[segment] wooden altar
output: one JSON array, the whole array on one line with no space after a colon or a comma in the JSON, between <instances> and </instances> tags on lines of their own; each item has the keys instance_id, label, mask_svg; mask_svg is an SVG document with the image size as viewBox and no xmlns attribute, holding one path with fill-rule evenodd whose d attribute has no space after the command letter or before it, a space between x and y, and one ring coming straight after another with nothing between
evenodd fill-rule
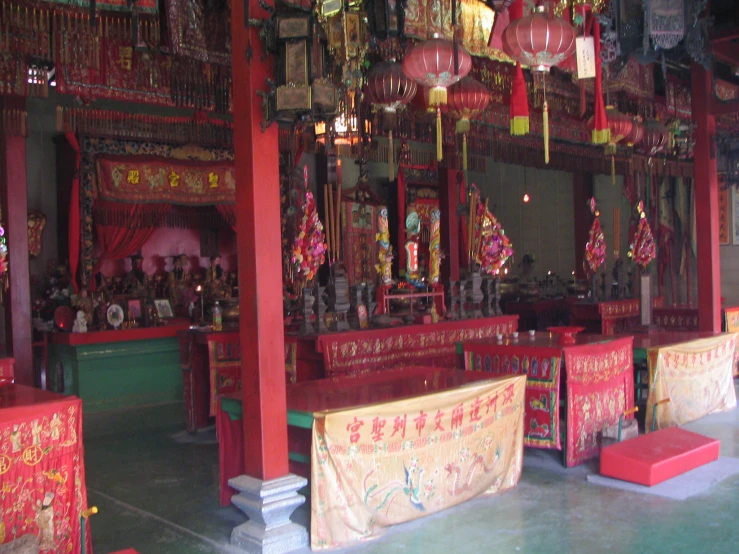
<instances>
[{"instance_id":1,"label":"wooden altar","mask_svg":"<svg viewBox=\"0 0 739 554\"><path fill-rule=\"evenodd\" d=\"M571 305L570 310L570 324L574 326L582 326L586 328L586 332L596 333L609 336L634 330L640 326L640 299L627 299L623 300L604 301L596 303L578 302ZM652 300L652 308L663 308L663 298L658 297Z\"/></svg>"}]
</instances>

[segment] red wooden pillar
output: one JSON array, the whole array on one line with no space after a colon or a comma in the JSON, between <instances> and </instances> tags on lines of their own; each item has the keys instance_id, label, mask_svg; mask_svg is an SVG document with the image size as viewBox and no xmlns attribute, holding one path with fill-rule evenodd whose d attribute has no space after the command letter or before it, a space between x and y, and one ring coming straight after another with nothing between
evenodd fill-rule
<instances>
[{"instance_id":1,"label":"red wooden pillar","mask_svg":"<svg viewBox=\"0 0 739 554\"><path fill-rule=\"evenodd\" d=\"M234 135L236 183L237 242L240 292L240 343L241 347L245 464L244 471L246 475L262 480L272 480L288 474L286 393L285 388L284 347L279 189L279 162L277 124L272 125L265 133L261 131L260 124L262 120L261 98L256 92L267 89L266 78L274 78L272 56L263 62L263 46L256 27L245 28L245 2L237 0L231 3ZM249 18L264 18L266 14L256 0L249 0Z\"/></svg>"},{"instance_id":2,"label":"red wooden pillar","mask_svg":"<svg viewBox=\"0 0 739 554\"><path fill-rule=\"evenodd\" d=\"M22 137L0 135L0 187L4 211L3 216L6 231L9 265L9 291L4 294L6 334L6 344L10 354L15 360L15 382L30 386L34 385L32 350L32 332L27 219L26 139Z\"/></svg>"},{"instance_id":3,"label":"red wooden pillar","mask_svg":"<svg viewBox=\"0 0 739 554\"><path fill-rule=\"evenodd\" d=\"M574 226L575 248L575 265L576 277L581 279L585 278L585 274L583 265L585 246L589 237L589 230L591 223L591 218L586 217L587 211L587 202L593 195L593 175L576 171L573 175Z\"/></svg>"},{"instance_id":4,"label":"red wooden pillar","mask_svg":"<svg viewBox=\"0 0 739 554\"><path fill-rule=\"evenodd\" d=\"M441 168L439 172L440 204L441 249L446 256L441 265L441 277L444 284L450 280L459 280L460 274L459 229L459 219L457 213L459 183L457 181L462 175L460 171L448 168Z\"/></svg>"},{"instance_id":5,"label":"red wooden pillar","mask_svg":"<svg viewBox=\"0 0 739 554\"><path fill-rule=\"evenodd\" d=\"M720 281L720 266L718 196L718 178L715 139L715 117L710 113L713 95L711 72L694 62L691 66L692 98L692 118L695 125L694 170L695 202L697 245L698 295L699 327L700 331L721 331Z\"/></svg>"}]
</instances>

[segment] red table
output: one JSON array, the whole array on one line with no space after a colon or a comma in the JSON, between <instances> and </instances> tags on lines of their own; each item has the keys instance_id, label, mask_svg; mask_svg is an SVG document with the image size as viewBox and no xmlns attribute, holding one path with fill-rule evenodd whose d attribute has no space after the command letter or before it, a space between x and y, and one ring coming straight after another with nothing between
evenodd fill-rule
<instances>
[{"instance_id":1,"label":"red table","mask_svg":"<svg viewBox=\"0 0 739 554\"><path fill-rule=\"evenodd\" d=\"M489 374L439 368L419 367L406 368L349 376L343 376L300 383L287 386L288 427L290 466L291 472L310 478L310 468L311 428L315 411L353 407L382 402L387 402L456 388L468 383L492 378ZM228 479L239 475L243 468L243 421L241 417L241 394L221 395L217 417L220 476L221 504L227 505L235 491L228 487Z\"/></svg>"},{"instance_id":2,"label":"red table","mask_svg":"<svg viewBox=\"0 0 739 554\"><path fill-rule=\"evenodd\" d=\"M689 307L672 307L668 308L653 308L653 322L655 326L668 331L698 331L698 309Z\"/></svg>"},{"instance_id":3,"label":"red table","mask_svg":"<svg viewBox=\"0 0 739 554\"><path fill-rule=\"evenodd\" d=\"M574 303L570 306L570 324L574 326L585 326L587 331L609 336L630 331L637 328L640 323L640 299L625 299L599 302L595 303L582 302ZM652 300L652 308L662 308L663 299L659 297Z\"/></svg>"},{"instance_id":4,"label":"red table","mask_svg":"<svg viewBox=\"0 0 739 554\"><path fill-rule=\"evenodd\" d=\"M39 390L21 385L11 384L0 388L0 480L3 494L0 498L0 529L5 530L0 536L0 542L9 542L31 532L38 536L42 553L81 552L81 514L87 507L82 429L82 401L77 398ZM91 535L86 528L86 553L91 553Z\"/></svg>"}]
</instances>

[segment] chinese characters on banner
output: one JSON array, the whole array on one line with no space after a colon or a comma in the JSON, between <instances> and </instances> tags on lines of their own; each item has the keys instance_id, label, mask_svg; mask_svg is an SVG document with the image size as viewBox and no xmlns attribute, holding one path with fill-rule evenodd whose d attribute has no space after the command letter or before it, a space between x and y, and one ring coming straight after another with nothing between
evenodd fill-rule
<instances>
[{"instance_id":1,"label":"chinese characters on banner","mask_svg":"<svg viewBox=\"0 0 739 554\"><path fill-rule=\"evenodd\" d=\"M650 385L647 406L646 428L651 429L653 406L662 399L669 398L671 402L658 406L657 411L657 429L680 425L693 421L711 413L728 410L736 407L736 395L732 376L734 367L737 333L731 333L713 337L651 350L649 356Z\"/></svg>"},{"instance_id":2,"label":"chinese characters on banner","mask_svg":"<svg viewBox=\"0 0 739 554\"><path fill-rule=\"evenodd\" d=\"M719 208L719 245L728 245L730 241L731 223L729 213L729 188L719 188L719 196L718 200Z\"/></svg>"},{"instance_id":3,"label":"chinese characters on banner","mask_svg":"<svg viewBox=\"0 0 739 554\"><path fill-rule=\"evenodd\" d=\"M519 481L522 466L525 375L486 381L438 393L382 404L314 414L311 462L311 546L313 550L338 547L357 541L379 536L385 528L448 508L484 493L493 493L514 487Z\"/></svg>"}]
</instances>

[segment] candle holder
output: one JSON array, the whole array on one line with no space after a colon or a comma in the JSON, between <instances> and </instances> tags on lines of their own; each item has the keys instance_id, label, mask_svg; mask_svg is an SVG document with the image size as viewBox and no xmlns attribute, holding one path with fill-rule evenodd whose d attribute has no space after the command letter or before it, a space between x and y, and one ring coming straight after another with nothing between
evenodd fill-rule
<instances>
[{"instance_id":1,"label":"candle holder","mask_svg":"<svg viewBox=\"0 0 739 554\"><path fill-rule=\"evenodd\" d=\"M492 311L490 303L490 290L492 283L490 277L486 275L485 277L482 277L482 282L481 286L482 294L482 314L486 317L492 316Z\"/></svg>"},{"instance_id":2,"label":"candle holder","mask_svg":"<svg viewBox=\"0 0 739 554\"><path fill-rule=\"evenodd\" d=\"M326 291L326 286L320 286L316 288L316 300L315 305L317 333L324 333L329 332L329 330L325 323L325 315L327 308L327 304L325 295Z\"/></svg>"},{"instance_id":3,"label":"candle holder","mask_svg":"<svg viewBox=\"0 0 739 554\"><path fill-rule=\"evenodd\" d=\"M311 322L311 320L313 313L315 300L313 288L305 287L302 292L303 308L303 321L300 328L300 334L312 334L316 332Z\"/></svg>"},{"instance_id":4,"label":"candle holder","mask_svg":"<svg viewBox=\"0 0 739 554\"><path fill-rule=\"evenodd\" d=\"M483 298L482 285L482 279L479 270L473 271L468 281L469 283L468 298L471 303L471 318L478 318L482 317L482 313L480 309Z\"/></svg>"},{"instance_id":5,"label":"candle holder","mask_svg":"<svg viewBox=\"0 0 739 554\"><path fill-rule=\"evenodd\" d=\"M203 286L198 284L195 288L195 292L199 295L200 299L201 314L200 318L199 325L205 325L204 310L204 301Z\"/></svg>"},{"instance_id":6,"label":"candle holder","mask_svg":"<svg viewBox=\"0 0 739 554\"><path fill-rule=\"evenodd\" d=\"M374 315L377 306L376 289L376 285L373 283L366 283L368 284L364 287L365 303L367 306L368 314L368 318L372 319L370 318Z\"/></svg>"},{"instance_id":7,"label":"candle holder","mask_svg":"<svg viewBox=\"0 0 739 554\"><path fill-rule=\"evenodd\" d=\"M501 280L499 275L496 275L493 281L492 286L492 301L493 315L497 316L504 315L500 306L501 294Z\"/></svg>"},{"instance_id":8,"label":"candle holder","mask_svg":"<svg viewBox=\"0 0 739 554\"><path fill-rule=\"evenodd\" d=\"M446 303L448 311L448 317L451 319L457 319L456 306L458 299L457 291L456 287L458 282L449 279L447 288L445 292L446 296Z\"/></svg>"}]
</instances>

